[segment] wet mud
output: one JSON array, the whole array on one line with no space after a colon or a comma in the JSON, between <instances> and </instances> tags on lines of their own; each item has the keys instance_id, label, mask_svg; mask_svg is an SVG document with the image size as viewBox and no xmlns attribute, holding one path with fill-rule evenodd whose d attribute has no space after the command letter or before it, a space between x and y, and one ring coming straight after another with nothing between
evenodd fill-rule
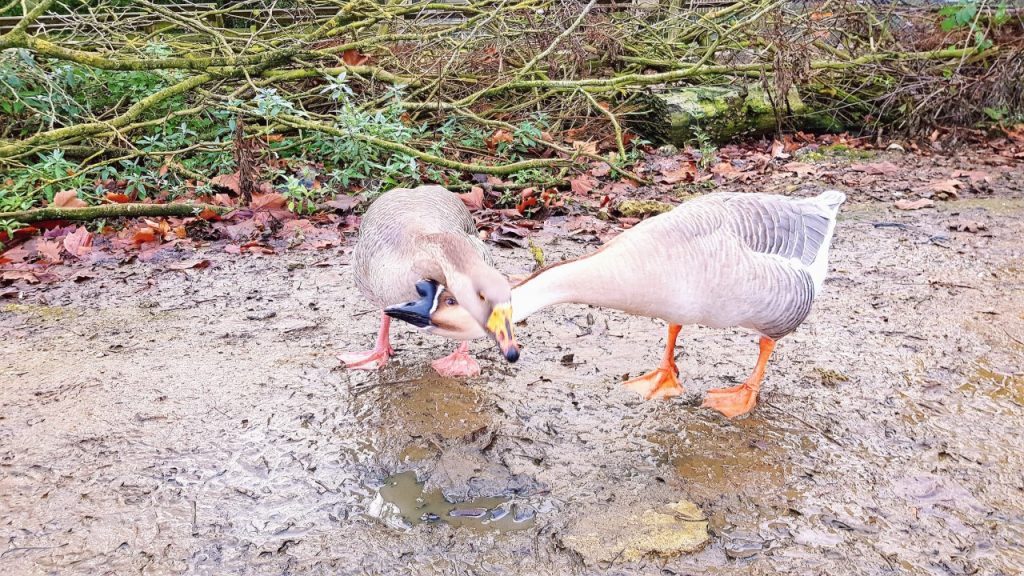
<instances>
[{"instance_id":1,"label":"wet mud","mask_svg":"<svg viewBox=\"0 0 1024 576\"><path fill-rule=\"evenodd\" d=\"M345 251L242 257L209 252L210 269L179 271L152 262L105 269L85 283L62 282L0 304L4 344L0 370L0 574L814 574L1010 575L1024 572L1024 268L1024 201L992 197L907 214L882 204L853 202L845 207L833 246L830 277L809 321L779 344L752 415L732 422L698 406L707 389L743 381L757 357L756 336L739 331L685 327L678 357L686 394L668 401L644 402L621 388L621 380L653 368L662 354L664 323L583 306L563 306L538 314L519 329L523 359L512 367L486 342L472 343L484 375L463 382L437 377L428 362L451 351L452 343L400 327L392 332L398 355L379 373L345 371L334 354L371 344L379 319L354 290ZM592 250L593 246L542 232L537 239L549 263ZM496 249L499 264L508 274L529 271L529 251ZM946 226L953 212L988 224L982 233L952 232Z\"/></svg>"}]
</instances>

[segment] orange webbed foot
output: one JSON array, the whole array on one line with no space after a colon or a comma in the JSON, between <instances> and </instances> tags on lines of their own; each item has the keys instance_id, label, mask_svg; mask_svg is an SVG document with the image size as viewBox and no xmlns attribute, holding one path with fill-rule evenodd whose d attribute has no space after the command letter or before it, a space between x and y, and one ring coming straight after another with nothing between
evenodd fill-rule
<instances>
[{"instance_id":1,"label":"orange webbed foot","mask_svg":"<svg viewBox=\"0 0 1024 576\"><path fill-rule=\"evenodd\" d=\"M745 383L740 385L727 388L713 389L708 391L707 395L701 407L711 408L718 411L728 418L733 418L750 412L755 406L758 392L755 388Z\"/></svg>"},{"instance_id":2,"label":"orange webbed foot","mask_svg":"<svg viewBox=\"0 0 1024 576\"><path fill-rule=\"evenodd\" d=\"M359 370L377 370L383 368L394 353L393 349L389 346L384 347L377 347L372 350L364 352L352 352L340 353L337 357L345 364L348 369Z\"/></svg>"},{"instance_id":3,"label":"orange webbed foot","mask_svg":"<svg viewBox=\"0 0 1024 576\"><path fill-rule=\"evenodd\" d=\"M662 367L647 374L623 383L626 388L639 394L646 399L666 399L683 394L684 390L678 381L675 369Z\"/></svg>"},{"instance_id":4,"label":"orange webbed foot","mask_svg":"<svg viewBox=\"0 0 1024 576\"><path fill-rule=\"evenodd\" d=\"M464 342L457 350L450 355L433 361L432 366L439 375L446 377L454 377L454 378L478 376L481 372L481 368L477 362L468 352L468 345Z\"/></svg>"}]
</instances>

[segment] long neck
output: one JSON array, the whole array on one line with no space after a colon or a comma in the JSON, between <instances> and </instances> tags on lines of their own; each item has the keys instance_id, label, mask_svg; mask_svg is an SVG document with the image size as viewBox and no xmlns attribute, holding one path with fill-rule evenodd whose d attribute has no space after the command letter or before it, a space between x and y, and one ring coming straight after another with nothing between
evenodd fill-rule
<instances>
[{"instance_id":1,"label":"long neck","mask_svg":"<svg viewBox=\"0 0 1024 576\"><path fill-rule=\"evenodd\" d=\"M623 289L620 275L609 269L606 260L600 252L578 259L556 264L537 273L512 289L512 299L514 320L519 321L549 306L562 303L580 303L621 309Z\"/></svg>"}]
</instances>

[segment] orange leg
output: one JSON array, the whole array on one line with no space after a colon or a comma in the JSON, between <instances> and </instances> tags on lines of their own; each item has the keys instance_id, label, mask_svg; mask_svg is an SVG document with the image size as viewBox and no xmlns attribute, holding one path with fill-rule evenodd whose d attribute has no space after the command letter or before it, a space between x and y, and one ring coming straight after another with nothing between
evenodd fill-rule
<instances>
[{"instance_id":1,"label":"orange leg","mask_svg":"<svg viewBox=\"0 0 1024 576\"><path fill-rule=\"evenodd\" d=\"M681 328L681 325L669 324L667 343L664 357L660 366L653 371L640 377L632 379L623 384L626 388L638 393L646 399L666 399L683 394L684 390L677 381L678 370L674 358L676 340Z\"/></svg>"},{"instance_id":2,"label":"orange leg","mask_svg":"<svg viewBox=\"0 0 1024 576\"><path fill-rule=\"evenodd\" d=\"M767 362L775 346L775 340L762 335L760 342L759 358L752 374L743 384L727 388L709 390L702 406L717 410L727 417L732 418L746 413L753 409L764 374Z\"/></svg>"},{"instance_id":3,"label":"orange leg","mask_svg":"<svg viewBox=\"0 0 1024 576\"><path fill-rule=\"evenodd\" d=\"M374 348L369 351L341 353L337 356L349 369L364 370L376 370L384 367L394 351L390 345L389 338L390 317L382 314L382 322Z\"/></svg>"}]
</instances>

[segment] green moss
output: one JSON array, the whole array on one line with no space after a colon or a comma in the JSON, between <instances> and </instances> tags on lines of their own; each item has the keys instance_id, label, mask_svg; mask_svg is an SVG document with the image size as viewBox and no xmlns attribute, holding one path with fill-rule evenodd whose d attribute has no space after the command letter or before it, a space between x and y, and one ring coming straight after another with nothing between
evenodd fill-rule
<instances>
[{"instance_id":1,"label":"green moss","mask_svg":"<svg viewBox=\"0 0 1024 576\"><path fill-rule=\"evenodd\" d=\"M641 217L660 214L671 210L675 207L670 204L658 201L650 200L623 200L616 205L616 211L623 216L628 217Z\"/></svg>"},{"instance_id":2,"label":"green moss","mask_svg":"<svg viewBox=\"0 0 1024 576\"><path fill-rule=\"evenodd\" d=\"M811 150L798 154L802 160L813 161L818 161L830 159L843 158L854 160L861 160L876 157L875 151L855 149L842 144L834 144L820 147L816 150Z\"/></svg>"},{"instance_id":3,"label":"green moss","mask_svg":"<svg viewBox=\"0 0 1024 576\"><path fill-rule=\"evenodd\" d=\"M31 305L25 304L9 304L3 307L3 312L35 316L42 319L62 319L72 314L67 308L58 306Z\"/></svg>"}]
</instances>

